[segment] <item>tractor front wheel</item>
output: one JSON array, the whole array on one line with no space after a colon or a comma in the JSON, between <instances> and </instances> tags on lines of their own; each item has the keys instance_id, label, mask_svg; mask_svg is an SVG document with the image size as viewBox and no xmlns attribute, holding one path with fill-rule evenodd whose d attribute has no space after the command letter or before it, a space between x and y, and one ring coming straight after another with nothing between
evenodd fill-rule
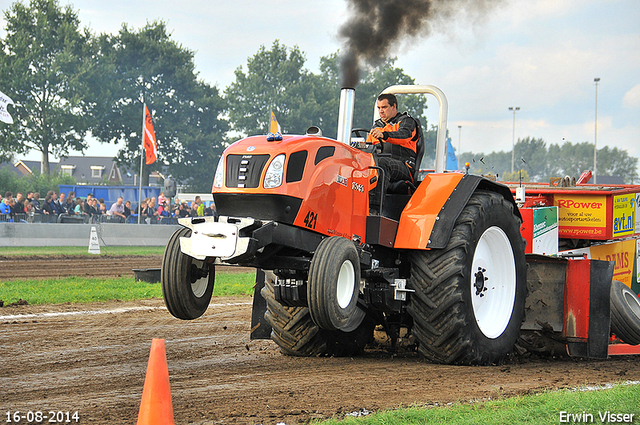
<instances>
[{"instance_id":1,"label":"tractor front wheel","mask_svg":"<svg viewBox=\"0 0 640 425\"><path fill-rule=\"evenodd\" d=\"M358 253L353 242L343 237L329 237L322 240L315 251L310 264L307 294L310 312L313 320L318 326L326 330L340 330L346 332L354 331L362 322L366 313L357 305L360 291L360 263Z\"/></svg>"},{"instance_id":2,"label":"tractor front wheel","mask_svg":"<svg viewBox=\"0 0 640 425\"><path fill-rule=\"evenodd\" d=\"M410 285L416 292L412 294L408 309L414 323L412 331L419 344L418 351L432 361L449 364L492 364L501 362L512 349L519 336L521 323L523 319L526 294L526 263L524 253L524 242L520 233L520 221L514 213L513 205L497 193L478 191L471 198L456 221L447 247L441 250L417 251L410 254L412 264Z\"/></svg>"},{"instance_id":3,"label":"tractor front wheel","mask_svg":"<svg viewBox=\"0 0 640 425\"><path fill-rule=\"evenodd\" d=\"M174 317L185 320L190 320L200 317L206 310L211 299L215 280L215 266L193 258L181 252L180 245L180 237L190 237L191 230L187 228L182 228L175 231L171 237L165 249L162 262L161 277L162 290L165 303L169 311Z\"/></svg>"},{"instance_id":4,"label":"tractor front wheel","mask_svg":"<svg viewBox=\"0 0 640 425\"><path fill-rule=\"evenodd\" d=\"M285 307L274 298L274 286L276 277L273 272L265 271L265 285L261 292L267 303L267 310L264 317L272 327L271 339L279 346L283 354L293 356L353 356L361 353L367 344L373 340L374 322L366 317L357 328L350 332L324 330L317 326L311 318L309 307Z\"/></svg>"}]
</instances>

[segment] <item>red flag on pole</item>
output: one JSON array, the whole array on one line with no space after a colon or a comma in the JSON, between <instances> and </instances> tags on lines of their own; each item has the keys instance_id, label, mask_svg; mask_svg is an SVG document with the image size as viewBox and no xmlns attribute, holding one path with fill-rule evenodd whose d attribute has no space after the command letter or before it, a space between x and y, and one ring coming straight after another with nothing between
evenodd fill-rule
<instances>
[{"instance_id":1,"label":"red flag on pole","mask_svg":"<svg viewBox=\"0 0 640 425\"><path fill-rule=\"evenodd\" d=\"M157 158L157 143L154 131L152 120L150 113L148 109L145 104L145 114L144 127L143 144L146 154L146 164L149 165L155 162Z\"/></svg>"}]
</instances>

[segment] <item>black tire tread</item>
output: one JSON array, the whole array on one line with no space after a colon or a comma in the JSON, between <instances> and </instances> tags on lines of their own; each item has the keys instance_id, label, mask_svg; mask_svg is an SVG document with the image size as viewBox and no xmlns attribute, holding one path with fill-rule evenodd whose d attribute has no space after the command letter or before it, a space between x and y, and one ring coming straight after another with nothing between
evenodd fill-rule
<instances>
[{"instance_id":1,"label":"black tire tread","mask_svg":"<svg viewBox=\"0 0 640 425\"><path fill-rule=\"evenodd\" d=\"M352 299L351 307L344 310L332 303L336 302L334 292L336 287L328 283L337 281L338 271L341 265L341 259L351 257L355 264L356 282L360 282L360 273L358 255L354 245L351 241L343 237L328 237L321 242L315 252L309 269L308 298L312 320L322 328L328 330L346 329L342 325L350 324L351 329L355 328L364 319L364 313L357 306L357 300L358 284L354 288L356 301ZM334 315L340 318L335 320Z\"/></svg>"},{"instance_id":2,"label":"black tire tread","mask_svg":"<svg viewBox=\"0 0 640 425\"><path fill-rule=\"evenodd\" d=\"M275 275L271 272L265 271L265 285L261 292L267 303L267 310L264 317L272 327L272 340L279 346L282 353L291 356L354 356L360 354L368 343L372 340L374 324L366 320L356 331L347 333L339 331L327 331L320 328L312 321L308 307L286 307L275 300L274 293Z\"/></svg>"},{"instance_id":3,"label":"black tire tread","mask_svg":"<svg viewBox=\"0 0 640 425\"><path fill-rule=\"evenodd\" d=\"M170 238L168 242L163 255L161 271L161 283L164 301L170 313L175 317L184 320L192 320L201 316L206 310L210 301L213 290L213 282L215 278L215 271L214 266L210 266L210 282L206 292L200 299L196 299L191 292L190 284L187 271L191 263L191 258L182 253L180 247L180 238L190 236L192 230L184 227L175 231Z\"/></svg>"},{"instance_id":4,"label":"black tire tread","mask_svg":"<svg viewBox=\"0 0 640 425\"><path fill-rule=\"evenodd\" d=\"M624 298L624 293L629 292L636 296L623 282L613 280L611 290L611 330L622 342L632 345L636 345L640 344L640 320L630 308Z\"/></svg>"},{"instance_id":5,"label":"black tire tread","mask_svg":"<svg viewBox=\"0 0 640 425\"><path fill-rule=\"evenodd\" d=\"M441 250L415 251L408 254L412 265L411 272L410 285L416 292L412 295L407 310L414 320L412 331L418 342L418 351L430 361L447 364L487 365L502 362L508 353L502 352L489 352L478 344L469 329L475 319L466 313L465 299L462 288L468 280L464 275L465 260L472 252L471 239L472 231L479 216L489 209L503 208L513 214L513 206L500 195L492 192L477 191L471 198L457 220L446 248ZM524 299L526 295L526 281L524 294L517 297L511 324L515 319L518 324L516 332L519 336L519 328L524 312ZM522 256L515 261L524 262L524 242L520 236L518 241L511 241L517 248L522 247ZM515 345L517 336L509 335ZM510 334L515 326L510 325ZM517 223L519 236L519 220Z\"/></svg>"}]
</instances>

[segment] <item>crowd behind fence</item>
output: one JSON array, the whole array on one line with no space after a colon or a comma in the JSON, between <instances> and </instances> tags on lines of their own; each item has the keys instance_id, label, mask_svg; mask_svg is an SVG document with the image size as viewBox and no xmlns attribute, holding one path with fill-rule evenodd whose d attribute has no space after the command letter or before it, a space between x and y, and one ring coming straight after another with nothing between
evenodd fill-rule
<instances>
[{"instance_id":1,"label":"crowd behind fence","mask_svg":"<svg viewBox=\"0 0 640 425\"><path fill-rule=\"evenodd\" d=\"M85 198L76 198L74 192L62 193L58 196L54 191L49 191L43 203L40 202L39 193L28 192L26 198L22 193L18 193L14 199L12 193L8 191L0 202L0 222L29 223L64 223L93 224L97 223L144 224L177 224L178 218L211 215L215 215L215 205L205 206L198 195L192 203L181 202L176 198L172 201L161 192L158 198L153 197L143 200L138 208L132 209L131 202L120 197L108 207L103 199L95 199L91 193Z\"/></svg>"}]
</instances>

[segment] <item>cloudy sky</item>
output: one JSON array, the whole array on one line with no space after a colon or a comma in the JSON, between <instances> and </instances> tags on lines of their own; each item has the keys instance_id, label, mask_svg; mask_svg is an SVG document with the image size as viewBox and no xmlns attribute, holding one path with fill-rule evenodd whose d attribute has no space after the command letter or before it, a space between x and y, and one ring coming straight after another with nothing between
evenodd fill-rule
<instances>
[{"instance_id":1,"label":"cloudy sky","mask_svg":"<svg viewBox=\"0 0 640 425\"><path fill-rule=\"evenodd\" d=\"M429 37L410 40L397 44L392 54L398 57L396 64L420 84L436 85L444 91L449 101L448 125L454 147L463 151L486 152L511 149L514 116L509 107L521 107L515 116L515 138L534 137L553 143L593 141L595 136L596 77L601 79L597 89L597 145L624 148L631 156L640 157L640 0L512 0L503 2L482 16L461 13L449 21L440 22ZM123 22L137 29L154 20L164 20L176 41L195 52L196 69L204 81L223 89L233 81L235 69L245 63L263 45L269 47L277 38L286 46L298 46L306 53L308 69L317 73L319 58L337 51L343 45L337 34L340 26L348 19L349 9L346 0L326 0L314 2L287 0L236 0L232 2L201 0L166 1L162 0L74 0L69 2L78 13L82 24L97 32L116 33ZM113 155L117 148L93 142L86 155ZM0 9L5 10L12 3L8 0L0 0ZM10 88L1 82L0 90L10 94ZM4 20L0 18L0 37L4 34ZM436 110L437 102L430 98L431 112ZM435 124L436 117L428 113L429 120Z\"/></svg>"}]
</instances>

